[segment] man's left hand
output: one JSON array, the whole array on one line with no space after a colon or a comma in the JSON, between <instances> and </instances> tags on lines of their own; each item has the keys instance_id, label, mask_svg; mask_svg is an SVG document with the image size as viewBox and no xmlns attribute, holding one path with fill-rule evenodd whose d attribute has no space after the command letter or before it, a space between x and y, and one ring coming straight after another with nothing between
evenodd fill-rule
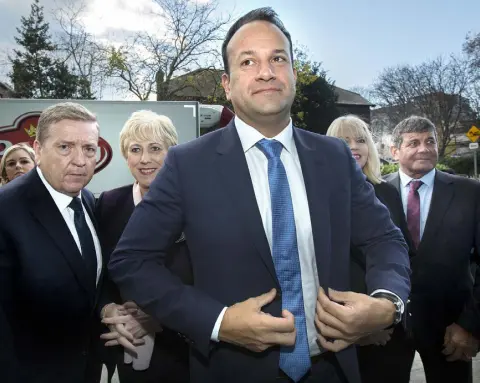
<instances>
[{"instance_id":1,"label":"man's left hand","mask_svg":"<svg viewBox=\"0 0 480 383\"><path fill-rule=\"evenodd\" d=\"M479 342L474 336L457 324L454 323L447 327L444 338L444 349L442 353L447 356L446 360L449 361L459 361L457 360L469 361L477 354L479 346Z\"/></svg>"},{"instance_id":2,"label":"man's left hand","mask_svg":"<svg viewBox=\"0 0 480 383\"><path fill-rule=\"evenodd\" d=\"M123 304L124 309L132 316L132 320L127 323L125 327L127 331L131 333L136 339L140 339L149 333L161 332L162 328L159 323L154 320L151 316L145 313L133 302L130 301Z\"/></svg>"},{"instance_id":3,"label":"man's left hand","mask_svg":"<svg viewBox=\"0 0 480 383\"><path fill-rule=\"evenodd\" d=\"M317 300L317 305L315 321L317 328L319 331L318 338L321 346L327 350L337 352L342 350L354 343L359 339L367 335L384 329L393 323L395 315L395 305L389 300L382 298L376 298L363 294L351 292L342 292L329 289L329 297L325 294L324 290L320 288Z\"/></svg>"},{"instance_id":4,"label":"man's left hand","mask_svg":"<svg viewBox=\"0 0 480 383\"><path fill-rule=\"evenodd\" d=\"M120 345L134 354L136 353L136 346L144 343L144 339L136 339L132 333L126 329L126 325L130 322L134 320L133 318L122 305L112 304L107 304L102 310L102 323L108 326L110 333L105 333L100 336L101 339L106 340L105 347Z\"/></svg>"}]
</instances>

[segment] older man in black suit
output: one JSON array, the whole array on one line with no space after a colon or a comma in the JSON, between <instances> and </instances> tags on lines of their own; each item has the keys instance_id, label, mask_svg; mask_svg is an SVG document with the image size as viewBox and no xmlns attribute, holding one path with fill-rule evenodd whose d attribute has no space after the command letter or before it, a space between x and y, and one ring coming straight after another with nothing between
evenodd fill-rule
<instances>
[{"instance_id":1,"label":"older man in black suit","mask_svg":"<svg viewBox=\"0 0 480 383\"><path fill-rule=\"evenodd\" d=\"M99 291L103 263L93 215L94 196L84 188L94 174L99 133L95 116L79 104L63 103L46 108L39 119L34 147L38 166L27 174L14 180L0 190L0 210L9 213L0 216L0 308L4 313L10 343L0 345L8 357L7 361L18 366L17 383L87 383L99 381L101 366L91 353L99 339L100 327L99 308L104 306ZM7 367L2 362L0 377ZM116 310L117 306L109 305L109 310Z\"/></svg>"}]
</instances>

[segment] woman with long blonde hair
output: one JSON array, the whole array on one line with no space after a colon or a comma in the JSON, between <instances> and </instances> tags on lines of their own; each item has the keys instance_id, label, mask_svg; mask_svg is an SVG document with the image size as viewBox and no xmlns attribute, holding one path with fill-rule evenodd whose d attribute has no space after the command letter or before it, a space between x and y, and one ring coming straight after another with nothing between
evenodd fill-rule
<instances>
[{"instance_id":1,"label":"woman with long blonde hair","mask_svg":"<svg viewBox=\"0 0 480 383\"><path fill-rule=\"evenodd\" d=\"M408 231L401 199L395 187L384 181L381 176L380 165L380 158L367 123L355 115L346 115L333 121L325 135L343 139L350 148L352 155L368 180L373 186L377 198L389 209L392 220L401 230L404 235ZM359 340L357 350L362 381L370 383L398 382L399 373L396 367L397 359L396 349L404 347L404 335L402 325L398 325L395 329L381 331ZM370 291L365 282L366 269L366 257L359 248L351 246L351 253L350 272L351 278L351 290L360 293L366 294Z\"/></svg>"}]
</instances>

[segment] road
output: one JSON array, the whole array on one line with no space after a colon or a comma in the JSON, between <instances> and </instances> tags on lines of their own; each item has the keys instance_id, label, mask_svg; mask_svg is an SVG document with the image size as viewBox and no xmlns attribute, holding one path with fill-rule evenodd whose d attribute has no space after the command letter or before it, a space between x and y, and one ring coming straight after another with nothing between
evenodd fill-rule
<instances>
[{"instance_id":1,"label":"road","mask_svg":"<svg viewBox=\"0 0 480 383\"><path fill-rule=\"evenodd\" d=\"M411 374L411 378L410 383L426 383L422 363L417 353L414 363ZM473 383L480 383L480 356L477 356L473 362ZM119 383L118 379L115 375L112 383ZM108 383L106 379L102 379L102 383ZM103 376L106 376L106 370L104 370Z\"/></svg>"}]
</instances>

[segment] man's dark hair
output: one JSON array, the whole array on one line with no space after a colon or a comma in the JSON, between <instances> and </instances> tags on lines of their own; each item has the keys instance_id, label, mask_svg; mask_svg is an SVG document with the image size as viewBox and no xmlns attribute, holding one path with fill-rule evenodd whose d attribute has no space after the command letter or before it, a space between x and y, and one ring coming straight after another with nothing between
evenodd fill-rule
<instances>
[{"instance_id":1,"label":"man's dark hair","mask_svg":"<svg viewBox=\"0 0 480 383\"><path fill-rule=\"evenodd\" d=\"M227 47L234 34L243 26L249 23L257 21L264 21L272 24L279 28L282 33L286 36L289 42L291 59L293 64L293 46L290 33L287 30L275 11L270 7L263 7L250 11L235 22L228 31L222 46L222 56L224 65L224 69L227 74L229 74L229 66L227 52Z\"/></svg>"},{"instance_id":2,"label":"man's dark hair","mask_svg":"<svg viewBox=\"0 0 480 383\"><path fill-rule=\"evenodd\" d=\"M397 124L393 131L392 136L392 143L396 148L400 148L403 141L403 134L410 133L419 133L432 132L437 141L437 134L435 126L428 118L417 116L410 116Z\"/></svg>"}]
</instances>

